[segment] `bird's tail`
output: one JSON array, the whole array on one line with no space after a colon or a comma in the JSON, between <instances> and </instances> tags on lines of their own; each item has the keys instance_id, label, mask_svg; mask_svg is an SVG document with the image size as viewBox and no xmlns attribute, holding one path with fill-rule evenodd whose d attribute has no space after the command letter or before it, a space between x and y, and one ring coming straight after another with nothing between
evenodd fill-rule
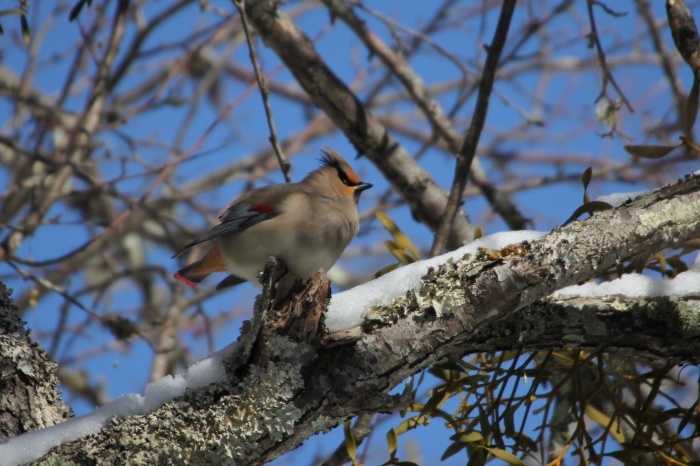
<instances>
[{"instance_id":1,"label":"bird's tail","mask_svg":"<svg viewBox=\"0 0 700 466\"><path fill-rule=\"evenodd\" d=\"M189 286L195 286L203 280L210 274L214 272L225 271L226 267L225 261L221 255L218 245L214 245L207 253L204 257L182 268L173 274L174 278L184 283Z\"/></svg>"},{"instance_id":2,"label":"bird's tail","mask_svg":"<svg viewBox=\"0 0 700 466\"><path fill-rule=\"evenodd\" d=\"M195 286L207 277L210 273L197 273L197 269L201 266L205 258L203 258L195 262L182 268L174 273L173 277L189 286Z\"/></svg>"}]
</instances>

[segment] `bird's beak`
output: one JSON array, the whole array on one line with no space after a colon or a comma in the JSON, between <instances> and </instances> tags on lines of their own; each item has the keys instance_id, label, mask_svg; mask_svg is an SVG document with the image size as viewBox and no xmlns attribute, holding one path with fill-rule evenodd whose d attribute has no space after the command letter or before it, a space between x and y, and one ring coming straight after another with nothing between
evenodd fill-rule
<instances>
[{"instance_id":1,"label":"bird's beak","mask_svg":"<svg viewBox=\"0 0 700 466\"><path fill-rule=\"evenodd\" d=\"M359 184L354 186L354 189L353 196L355 204L359 203L360 194L364 191L373 187L373 185L369 183L361 183Z\"/></svg>"},{"instance_id":2,"label":"bird's beak","mask_svg":"<svg viewBox=\"0 0 700 466\"><path fill-rule=\"evenodd\" d=\"M358 194L364 191L373 187L373 184L367 183L363 183L356 185L354 188L356 193Z\"/></svg>"}]
</instances>

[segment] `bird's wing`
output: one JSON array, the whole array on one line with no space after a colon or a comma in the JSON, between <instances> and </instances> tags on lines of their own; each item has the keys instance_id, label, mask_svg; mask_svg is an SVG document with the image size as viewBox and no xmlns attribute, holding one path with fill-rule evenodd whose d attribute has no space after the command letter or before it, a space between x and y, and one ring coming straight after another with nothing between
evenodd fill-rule
<instances>
[{"instance_id":1,"label":"bird's wing","mask_svg":"<svg viewBox=\"0 0 700 466\"><path fill-rule=\"evenodd\" d=\"M217 237L237 231L248 228L258 223L274 218L282 213L275 205L279 205L278 200L285 194L289 194L288 189L283 190L278 189L288 185L278 185L276 190L272 192L262 188L248 193L230 206L219 217L221 223L210 230L198 236L176 253L173 257L177 257L190 247ZM267 203L261 201L261 198L267 198Z\"/></svg>"},{"instance_id":2,"label":"bird's wing","mask_svg":"<svg viewBox=\"0 0 700 466\"><path fill-rule=\"evenodd\" d=\"M226 288L235 286L242 283L246 282L247 280L242 278L235 275L229 275L222 280L216 285L216 289L218 290Z\"/></svg>"}]
</instances>

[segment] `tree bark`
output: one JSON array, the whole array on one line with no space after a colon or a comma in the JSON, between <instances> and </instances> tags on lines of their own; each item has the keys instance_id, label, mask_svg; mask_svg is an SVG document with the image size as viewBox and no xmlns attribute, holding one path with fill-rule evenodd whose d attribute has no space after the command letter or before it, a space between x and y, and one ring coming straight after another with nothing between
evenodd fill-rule
<instances>
[{"instance_id":1,"label":"tree bark","mask_svg":"<svg viewBox=\"0 0 700 466\"><path fill-rule=\"evenodd\" d=\"M680 246L684 241L700 237L700 175L696 175L566 228L558 228L538 241L508 248L512 255L485 251L442 266L424 276L420 287L396 299L391 305L370 310L367 322L357 330L358 341L333 347L320 347L306 325L296 326L302 342L274 332L266 335L256 323L247 326L229 371L229 380L197 389L149 414L112 420L100 433L59 446L35 464L93 464L98 462L140 464L262 464L290 451L313 434L327 430L360 413L385 412L400 408L407 400L386 394L409 376L433 364L478 351L502 349L591 348L630 352L637 357L697 362L700 354L700 297L629 299L614 297L598 299L547 298L553 291L591 279L622 261L648 257L661 249ZM256 320L262 306L272 298L266 294L257 303ZM291 300L303 307L310 302L308 298ZM314 280L307 289L321 289ZM299 311L299 316L315 312Z\"/></svg>"},{"instance_id":2,"label":"tree bark","mask_svg":"<svg viewBox=\"0 0 700 466\"><path fill-rule=\"evenodd\" d=\"M25 330L17 309L10 297L10 291L0 282L0 441L24 433L52 426L70 418L71 409L61 400L56 373L56 364L50 361L44 351L29 338L29 332Z\"/></svg>"}]
</instances>

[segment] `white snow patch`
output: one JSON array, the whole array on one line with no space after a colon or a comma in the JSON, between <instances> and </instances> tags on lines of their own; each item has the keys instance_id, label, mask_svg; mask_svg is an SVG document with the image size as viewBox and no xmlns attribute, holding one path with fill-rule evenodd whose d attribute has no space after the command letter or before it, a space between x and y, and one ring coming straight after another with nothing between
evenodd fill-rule
<instances>
[{"instance_id":1,"label":"white snow patch","mask_svg":"<svg viewBox=\"0 0 700 466\"><path fill-rule=\"evenodd\" d=\"M145 389L144 400L144 412L152 411L178 396L184 395L186 388L186 383L184 378L180 375L173 376L168 375L159 380L148 384Z\"/></svg>"},{"instance_id":2,"label":"white snow patch","mask_svg":"<svg viewBox=\"0 0 700 466\"><path fill-rule=\"evenodd\" d=\"M234 352L238 343L233 343L210 356L200 361L195 363L189 367L184 375L186 382L187 388L195 390L217 381L225 380L226 376L223 360Z\"/></svg>"},{"instance_id":3,"label":"white snow patch","mask_svg":"<svg viewBox=\"0 0 700 466\"><path fill-rule=\"evenodd\" d=\"M401 267L390 273L369 282L333 296L326 314L325 324L329 332L345 330L360 325L363 321L362 314L365 309L373 306L390 304L394 299L419 286L421 277L427 273L429 267L435 268L444 263L449 259L458 260L468 253L475 254L478 248L500 249L510 244L521 243L525 241L534 241L539 239L546 233L534 231L515 231L498 233L481 238L459 249L437 257Z\"/></svg>"},{"instance_id":4,"label":"white snow patch","mask_svg":"<svg viewBox=\"0 0 700 466\"><path fill-rule=\"evenodd\" d=\"M634 199L637 197L646 195L650 194L656 190L653 189L649 190L645 190L633 192L623 193L614 193L600 196L595 200L605 202L612 205L613 209L614 208L618 207L628 200Z\"/></svg>"},{"instance_id":5,"label":"white snow patch","mask_svg":"<svg viewBox=\"0 0 700 466\"><path fill-rule=\"evenodd\" d=\"M653 277L637 274L628 274L614 280L598 284L591 282L580 285L569 286L554 293L552 297L565 296L595 297L620 296L633 298L642 297L675 296L684 296L700 294L700 270L690 270L679 274L672 280Z\"/></svg>"},{"instance_id":6,"label":"white snow patch","mask_svg":"<svg viewBox=\"0 0 700 466\"><path fill-rule=\"evenodd\" d=\"M192 365L182 375L170 376L146 385L145 396L131 393L126 394L86 415L70 419L60 424L41 430L25 434L0 442L0 457L4 466L14 466L36 460L44 455L52 448L63 443L75 440L88 435L98 433L113 418L120 418L133 415L143 415L184 394L187 389L197 389L212 383L225 380L226 376L223 360L235 350L237 343L233 343L208 357Z\"/></svg>"},{"instance_id":7,"label":"white snow patch","mask_svg":"<svg viewBox=\"0 0 700 466\"><path fill-rule=\"evenodd\" d=\"M4 443L0 444L0 457L6 466L13 466L36 460L48 452L54 446L80 438L98 432L108 423L111 418L143 413L143 397L136 394L127 394L95 410L90 414L70 419L58 425L45 429L24 434L10 439Z\"/></svg>"},{"instance_id":8,"label":"white snow patch","mask_svg":"<svg viewBox=\"0 0 700 466\"><path fill-rule=\"evenodd\" d=\"M694 262L688 266L690 271L696 271L700 272L700 253L698 253L695 258Z\"/></svg>"}]
</instances>

